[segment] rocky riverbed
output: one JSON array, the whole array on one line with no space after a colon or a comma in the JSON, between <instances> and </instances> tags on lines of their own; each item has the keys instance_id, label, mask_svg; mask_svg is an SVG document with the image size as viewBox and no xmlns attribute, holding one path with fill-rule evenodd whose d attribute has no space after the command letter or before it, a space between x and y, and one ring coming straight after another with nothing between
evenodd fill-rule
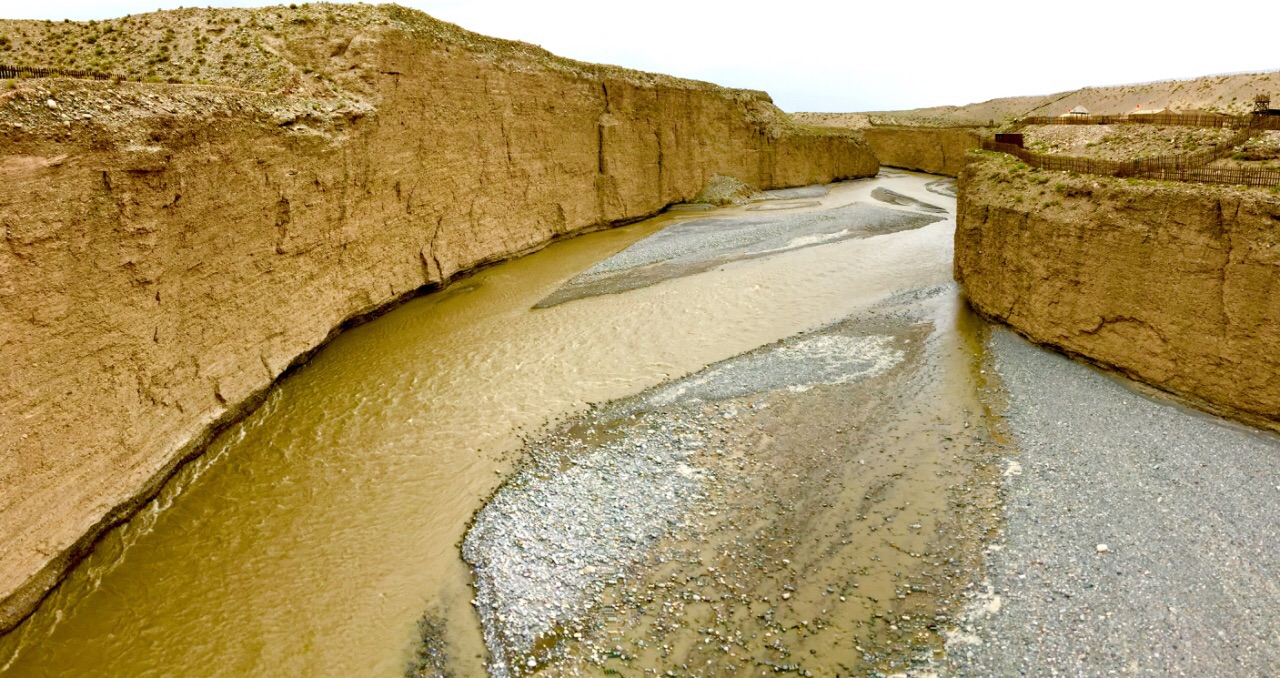
<instances>
[{"instance_id":1,"label":"rocky riverbed","mask_svg":"<svg viewBox=\"0 0 1280 678\"><path fill-rule=\"evenodd\" d=\"M463 544L463 556L472 564L492 675L646 675L754 675L763 670L807 675L856 675L932 666L945 630L974 589L984 539L999 529L992 484L1000 445L976 393L981 372L968 351L968 323L952 285L912 291L845 320L738 356L629 398L607 404L528 441L526 466L503 486L477 516Z\"/></svg>"},{"instance_id":2,"label":"rocky riverbed","mask_svg":"<svg viewBox=\"0 0 1280 678\"><path fill-rule=\"evenodd\" d=\"M1280 607L1270 573L1276 571L1280 439L1197 413L1028 343L971 316L953 284L913 287L842 320L748 352L601 407L526 440L526 465L500 488L475 519L462 550L471 567L493 675L523 675L956 675L1267 675L1277 664L1271 611ZM883 208L860 202L823 220L804 212L767 226L729 217L667 229L577 277L548 299L614 293L768 254L764 241L815 246L804 239L871 231ZM911 196L880 185L866 196L896 209L886 223L908 224L939 210L914 186ZM784 209L807 196L791 195L745 207L743 212ZM922 186L945 206L955 184L940 179Z\"/></svg>"}]
</instances>

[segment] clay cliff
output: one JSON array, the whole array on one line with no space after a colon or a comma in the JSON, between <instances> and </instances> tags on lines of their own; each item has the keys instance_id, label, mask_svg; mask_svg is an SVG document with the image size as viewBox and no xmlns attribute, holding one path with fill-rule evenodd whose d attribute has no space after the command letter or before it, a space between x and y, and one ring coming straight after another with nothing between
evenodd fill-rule
<instances>
[{"instance_id":1,"label":"clay cliff","mask_svg":"<svg viewBox=\"0 0 1280 678\"><path fill-rule=\"evenodd\" d=\"M801 185L876 174L877 160L857 135L799 129L761 93L563 60L531 46L485 38L398 7L347 7L313 4L292 10L190 10L133 17L111 33L145 25L179 35L160 66L194 74L186 83L20 80L0 92L0 445L0 631L22 619L103 530L126 517L216 431L257 405L267 387L345 324L486 263L531 251L558 237L637 219L694 196L715 173L763 188ZM232 37L201 53L200 26ZM255 25L252 41L235 30Z\"/></svg>"},{"instance_id":2,"label":"clay cliff","mask_svg":"<svg viewBox=\"0 0 1280 678\"><path fill-rule=\"evenodd\" d=\"M943 127L880 125L873 125L866 114L795 113L792 117L796 122L817 130L859 130L883 165L950 176L957 176L966 162L965 151L980 148L983 131L976 127Z\"/></svg>"},{"instance_id":3,"label":"clay cliff","mask_svg":"<svg viewBox=\"0 0 1280 678\"><path fill-rule=\"evenodd\" d=\"M965 151L981 147L981 138L977 129L967 128L883 127L867 127L862 130L862 134L882 164L889 166L951 176L957 176L966 163Z\"/></svg>"},{"instance_id":4,"label":"clay cliff","mask_svg":"<svg viewBox=\"0 0 1280 678\"><path fill-rule=\"evenodd\" d=\"M1029 338L1120 372L1214 412L1280 431L1280 264L1280 195L1270 190L1165 182L1138 181L1035 171L1002 154L980 153L960 174L954 272L973 308L989 318L1006 323Z\"/></svg>"}]
</instances>

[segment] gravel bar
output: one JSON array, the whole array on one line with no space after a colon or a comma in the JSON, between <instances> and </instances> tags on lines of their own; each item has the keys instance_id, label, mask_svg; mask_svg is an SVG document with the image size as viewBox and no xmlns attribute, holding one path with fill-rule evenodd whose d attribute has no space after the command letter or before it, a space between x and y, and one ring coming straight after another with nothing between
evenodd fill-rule
<instances>
[{"instance_id":1,"label":"gravel bar","mask_svg":"<svg viewBox=\"0 0 1280 678\"><path fill-rule=\"evenodd\" d=\"M726 263L762 257L814 246L920 228L941 220L941 215L912 213L863 203L854 203L832 209L795 213L716 217L685 222L670 226L576 276L536 306L542 308L595 295L618 293L710 270Z\"/></svg>"}]
</instances>

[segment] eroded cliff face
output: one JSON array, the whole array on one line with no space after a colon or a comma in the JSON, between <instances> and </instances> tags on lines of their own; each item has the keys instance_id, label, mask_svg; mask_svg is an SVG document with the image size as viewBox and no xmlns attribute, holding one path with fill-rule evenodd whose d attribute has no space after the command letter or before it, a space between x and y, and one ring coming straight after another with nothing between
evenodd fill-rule
<instances>
[{"instance_id":1,"label":"eroded cliff face","mask_svg":"<svg viewBox=\"0 0 1280 678\"><path fill-rule=\"evenodd\" d=\"M22 619L103 530L127 516L220 427L243 415L285 370L308 355L345 322L480 265L532 250L557 237L649 215L694 195L714 173L727 174L762 188L801 185L876 174L879 164L858 137L796 130L763 94L610 69L474 50L467 43L380 25L332 40L322 34L279 46L296 64L342 61L364 97L321 99L202 86L26 80L0 101L0 402L0 631Z\"/></svg>"},{"instance_id":2,"label":"eroded cliff face","mask_svg":"<svg viewBox=\"0 0 1280 678\"><path fill-rule=\"evenodd\" d=\"M1264 190L1173 183L1133 182L1107 178L1032 171L1003 156L983 154L960 174L954 273L974 308L988 317L1008 324L1034 341L1080 356L1182 397L1204 408L1280 431L1280 219L1280 195Z\"/></svg>"},{"instance_id":3,"label":"eroded cliff face","mask_svg":"<svg viewBox=\"0 0 1280 678\"><path fill-rule=\"evenodd\" d=\"M956 176L964 168L966 151L980 147L981 140L978 132L971 128L944 128L871 126L860 130L882 164L889 166L951 176Z\"/></svg>"}]
</instances>

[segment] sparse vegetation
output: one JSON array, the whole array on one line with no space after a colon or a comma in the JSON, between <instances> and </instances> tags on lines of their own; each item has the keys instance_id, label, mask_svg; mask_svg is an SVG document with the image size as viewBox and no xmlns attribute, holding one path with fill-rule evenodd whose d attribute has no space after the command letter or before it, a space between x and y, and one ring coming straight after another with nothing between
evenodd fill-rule
<instances>
[{"instance_id":1,"label":"sparse vegetation","mask_svg":"<svg viewBox=\"0 0 1280 678\"><path fill-rule=\"evenodd\" d=\"M1144 124L1123 124L1119 125L1032 125L1023 129L1027 148L1037 153L1087 157L1121 161L1195 152L1206 149L1231 138L1236 131L1228 128L1167 127Z\"/></svg>"},{"instance_id":2,"label":"sparse vegetation","mask_svg":"<svg viewBox=\"0 0 1280 678\"><path fill-rule=\"evenodd\" d=\"M368 89L353 64L285 50L283 40L302 40L318 26L340 39L389 27L442 38L464 46L516 58L555 59L538 48L476 35L412 10L385 6L294 3L287 7L256 9L183 9L91 22L69 22L0 20L0 63L17 67L102 71L122 79L196 83L203 82L269 92L285 90L326 97L340 91L359 97Z\"/></svg>"}]
</instances>

